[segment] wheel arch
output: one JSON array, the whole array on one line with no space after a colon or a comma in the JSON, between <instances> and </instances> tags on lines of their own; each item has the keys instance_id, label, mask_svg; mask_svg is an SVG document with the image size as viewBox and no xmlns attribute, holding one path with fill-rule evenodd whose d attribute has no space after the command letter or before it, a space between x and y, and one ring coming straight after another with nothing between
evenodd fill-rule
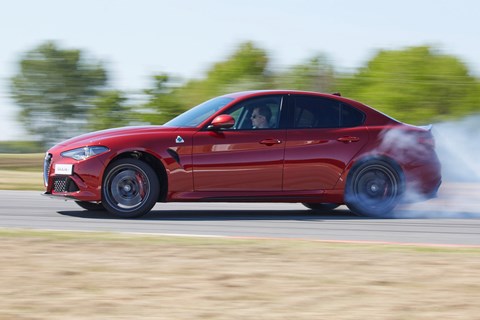
<instances>
[{"instance_id":1,"label":"wheel arch","mask_svg":"<svg viewBox=\"0 0 480 320\"><path fill-rule=\"evenodd\" d=\"M104 173L102 179L102 186L105 176L108 172L107 168L111 164L118 160L123 159L129 158L141 160L151 166L155 173L160 183L160 190L159 197L156 202L161 202L165 201L168 190L168 180L165 167L161 160L152 154L145 151L135 150L120 153L113 158L106 164Z\"/></svg>"},{"instance_id":2,"label":"wheel arch","mask_svg":"<svg viewBox=\"0 0 480 320\"><path fill-rule=\"evenodd\" d=\"M396 161L392 158L386 155L380 154L369 154L353 159L349 164L342 174L335 187L336 190L341 190L345 191L348 185L348 183L355 171L358 167L370 161L375 161L377 160L386 162L388 164L397 171L401 179L403 191L405 191L406 185L406 178L405 171L401 165Z\"/></svg>"},{"instance_id":3,"label":"wheel arch","mask_svg":"<svg viewBox=\"0 0 480 320\"><path fill-rule=\"evenodd\" d=\"M356 169L366 163L372 161L381 161L385 162L389 165L395 170L396 170L401 180L402 184L402 188L405 188L405 173L403 169L399 163L392 158L388 156L384 155L368 155L361 157L352 162L344 179L344 187L348 185L349 180L355 172Z\"/></svg>"}]
</instances>

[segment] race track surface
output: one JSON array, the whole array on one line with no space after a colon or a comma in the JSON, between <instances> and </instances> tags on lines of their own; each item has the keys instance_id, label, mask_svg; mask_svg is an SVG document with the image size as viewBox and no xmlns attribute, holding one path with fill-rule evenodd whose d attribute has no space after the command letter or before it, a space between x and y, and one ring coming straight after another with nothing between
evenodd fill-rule
<instances>
[{"instance_id":1,"label":"race track surface","mask_svg":"<svg viewBox=\"0 0 480 320\"><path fill-rule=\"evenodd\" d=\"M400 207L397 213L400 219L376 219L354 216L344 205L328 214L314 214L300 204L234 203L160 203L155 206L152 212L142 218L134 220L118 219L105 212L89 212L80 208L72 201L65 201L43 197L39 191L0 191L0 228L44 229L52 230L93 231L142 233L173 235L219 236L240 237L301 239L332 241L346 241L444 245L457 245L480 246L480 190L478 185L448 185L440 192L440 198L413 205Z\"/></svg>"}]
</instances>

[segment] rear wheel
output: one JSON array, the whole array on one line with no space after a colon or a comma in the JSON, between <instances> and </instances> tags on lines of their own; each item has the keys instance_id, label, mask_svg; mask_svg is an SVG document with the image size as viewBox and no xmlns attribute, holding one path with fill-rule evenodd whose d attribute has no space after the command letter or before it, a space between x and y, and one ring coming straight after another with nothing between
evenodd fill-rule
<instances>
[{"instance_id":1,"label":"rear wheel","mask_svg":"<svg viewBox=\"0 0 480 320\"><path fill-rule=\"evenodd\" d=\"M404 188L403 177L399 166L383 160L370 160L360 164L353 168L349 176L345 193L345 197L346 203L350 210L358 215L378 217L385 217L392 212L399 202L403 193Z\"/></svg>"},{"instance_id":2,"label":"rear wheel","mask_svg":"<svg viewBox=\"0 0 480 320\"><path fill-rule=\"evenodd\" d=\"M105 207L101 204L103 203L99 203L84 201L75 201L76 204L80 206L80 207L89 211L104 211L105 209Z\"/></svg>"},{"instance_id":3,"label":"rear wheel","mask_svg":"<svg viewBox=\"0 0 480 320\"><path fill-rule=\"evenodd\" d=\"M338 204L332 203L303 203L304 206L318 213L327 213L333 210L339 206Z\"/></svg>"},{"instance_id":4,"label":"rear wheel","mask_svg":"<svg viewBox=\"0 0 480 320\"><path fill-rule=\"evenodd\" d=\"M102 202L105 208L110 212L122 218L134 218L139 217L149 212L153 207L157 201L160 190L158 177L152 168L146 163L138 159L126 158L114 162L107 168L106 173L102 187Z\"/></svg>"}]
</instances>

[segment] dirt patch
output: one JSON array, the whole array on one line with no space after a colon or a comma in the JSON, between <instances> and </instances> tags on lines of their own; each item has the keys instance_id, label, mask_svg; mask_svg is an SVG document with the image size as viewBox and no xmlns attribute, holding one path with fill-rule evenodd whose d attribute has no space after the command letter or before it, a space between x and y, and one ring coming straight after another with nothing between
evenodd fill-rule
<instances>
[{"instance_id":1,"label":"dirt patch","mask_svg":"<svg viewBox=\"0 0 480 320\"><path fill-rule=\"evenodd\" d=\"M43 190L43 164L44 154L0 154L0 190Z\"/></svg>"},{"instance_id":2,"label":"dirt patch","mask_svg":"<svg viewBox=\"0 0 480 320\"><path fill-rule=\"evenodd\" d=\"M165 237L84 233L0 231L0 297L0 319L434 319L476 319L480 313L480 249L412 247L377 245L331 244L311 241L233 240L206 238Z\"/></svg>"},{"instance_id":3,"label":"dirt patch","mask_svg":"<svg viewBox=\"0 0 480 320\"><path fill-rule=\"evenodd\" d=\"M41 171L35 172L16 171L4 170L0 170L0 190L44 190L43 179L43 175Z\"/></svg>"},{"instance_id":4,"label":"dirt patch","mask_svg":"<svg viewBox=\"0 0 480 320\"><path fill-rule=\"evenodd\" d=\"M34 171L43 172L43 162L45 157L45 153L37 153L33 154L0 154L0 170L15 170L30 171Z\"/></svg>"}]
</instances>

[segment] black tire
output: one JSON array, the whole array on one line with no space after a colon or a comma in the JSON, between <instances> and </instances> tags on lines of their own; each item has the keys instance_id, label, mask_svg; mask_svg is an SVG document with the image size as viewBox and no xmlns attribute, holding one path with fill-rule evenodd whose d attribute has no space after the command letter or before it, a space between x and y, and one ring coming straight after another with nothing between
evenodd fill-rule
<instances>
[{"instance_id":1,"label":"black tire","mask_svg":"<svg viewBox=\"0 0 480 320\"><path fill-rule=\"evenodd\" d=\"M331 203L303 203L304 206L316 212L317 213L326 213L330 212L339 206L339 204Z\"/></svg>"},{"instance_id":2,"label":"black tire","mask_svg":"<svg viewBox=\"0 0 480 320\"><path fill-rule=\"evenodd\" d=\"M398 165L382 159L373 159L358 164L353 167L348 177L345 193L345 202L349 209L354 213L362 216L379 217L388 217L400 201L404 191L404 181L401 169Z\"/></svg>"},{"instance_id":3,"label":"black tire","mask_svg":"<svg viewBox=\"0 0 480 320\"><path fill-rule=\"evenodd\" d=\"M90 211L104 211L106 210L102 203L98 203L85 201L75 201L76 204L82 208L87 210Z\"/></svg>"},{"instance_id":4,"label":"black tire","mask_svg":"<svg viewBox=\"0 0 480 320\"><path fill-rule=\"evenodd\" d=\"M160 189L158 177L152 168L146 163L140 160L131 158L124 158L116 161L109 165L105 174L102 186L102 202L105 208L111 213L122 218L136 218L144 215L150 211L158 200Z\"/></svg>"}]
</instances>

